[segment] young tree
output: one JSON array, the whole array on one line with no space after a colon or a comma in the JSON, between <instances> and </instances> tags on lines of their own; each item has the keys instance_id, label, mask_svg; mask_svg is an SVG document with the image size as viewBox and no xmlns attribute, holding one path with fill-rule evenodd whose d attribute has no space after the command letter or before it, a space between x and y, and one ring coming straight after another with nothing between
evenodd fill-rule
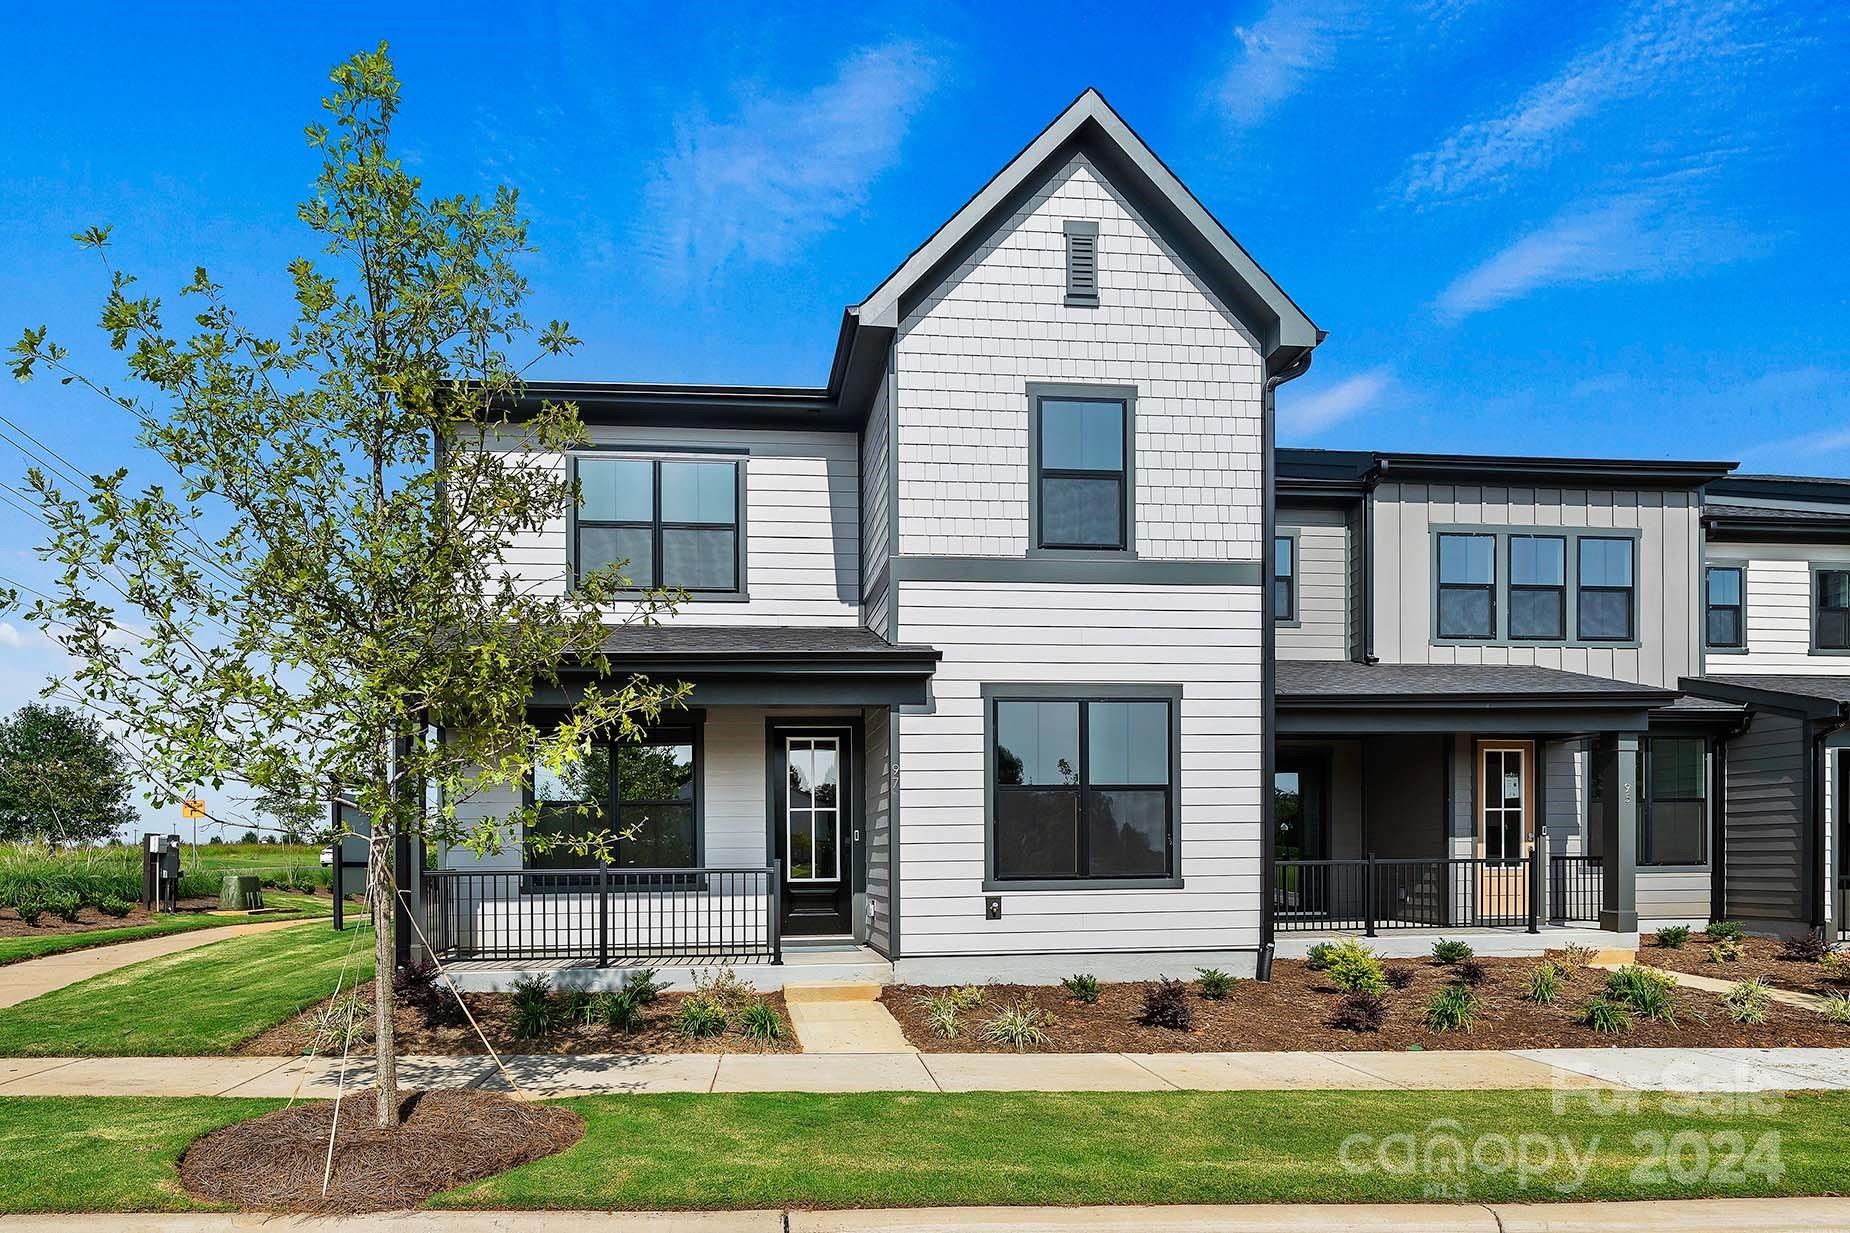
<instances>
[{"instance_id":1,"label":"young tree","mask_svg":"<svg viewBox=\"0 0 1850 1233\"><path fill-rule=\"evenodd\" d=\"M74 709L29 702L0 724L0 840L97 844L108 840L118 829L132 825L138 817L131 803L132 785L123 754L95 720Z\"/></svg>"},{"instance_id":2,"label":"young tree","mask_svg":"<svg viewBox=\"0 0 1850 1233\"><path fill-rule=\"evenodd\" d=\"M79 661L68 688L136 733L144 775L170 796L237 777L262 794L295 801L338 796L372 822L368 862L377 963L375 1024L380 1126L398 1121L393 1002L392 848L401 834L488 851L525 832L531 810L470 824L458 807L481 790L525 784L537 763L563 775L601 741L632 738L662 709L685 701L687 687L611 677L598 652L616 624L655 619L676 597L629 590L614 566L566 587L561 577L521 579L501 564L512 541L560 522L579 495L557 458L587 438L574 406L552 404L514 419L507 410L521 383L510 349L562 356L576 343L562 322L533 329L520 312L527 286L513 263L529 246L514 192L503 187L490 199L427 196L390 149L400 88L384 46L337 66L323 124L306 129L321 164L313 195L297 211L328 259L291 262L295 323L279 338L251 331L203 268L181 292L195 306L184 330L109 263L106 229L79 236L110 268L101 324L138 387L123 394L79 372L41 327L14 346L16 376L48 370L109 397L139 423L139 440L176 479L131 490L126 471L93 478L89 492L69 495L36 471L28 476L53 531L43 555L62 570L55 599L37 601L30 615ZM557 684L567 664L593 674L556 726L538 727L526 709L534 688ZM606 848L610 833L584 829L573 846Z\"/></svg>"}]
</instances>

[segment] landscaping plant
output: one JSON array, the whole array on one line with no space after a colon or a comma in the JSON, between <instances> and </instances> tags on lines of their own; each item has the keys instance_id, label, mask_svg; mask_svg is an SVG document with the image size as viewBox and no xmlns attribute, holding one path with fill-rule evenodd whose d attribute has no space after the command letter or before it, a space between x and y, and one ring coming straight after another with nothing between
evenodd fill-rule
<instances>
[{"instance_id":1,"label":"landscaping plant","mask_svg":"<svg viewBox=\"0 0 1850 1233\"><path fill-rule=\"evenodd\" d=\"M1718 963L1739 961L1742 953L1742 948L1740 942L1732 939L1724 938L1711 944L1707 951L1709 961Z\"/></svg>"},{"instance_id":2,"label":"landscaping plant","mask_svg":"<svg viewBox=\"0 0 1850 1233\"><path fill-rule=\"evenodd\" d=\"M1339 949L1331 958L1325 974L1337 989L1350 993L1361 992L1380 994L1386 991L1387 985L1383 965L1371 952L1359 946L1352 949Z\"/></svg>"},{"instance_id":3,"label":"landscaping plant","mask_svg":"<svg viewBox=\"0 0 1850 1233\"><path fill-rule=\"evenodd\" d=\"M593 996L591 1010L597 1021L607 1027L620 1032L629 1033L638 1029L643 1021L642 1001L633 988L626 987L613 991L603 991Z\"/></svg>"},{"instance_id":4,"label":"landscaping plant","mask_svg":"<svg viewBox=\"0 0 1850 1233\"><path fill-rule=\"evenodd\" d=\"M36 927L45 909L44 903L36 898L19 900L14 905L14 910L28 927Z\"/></svg>"},{"instance_id":5,"label":"landscaping plant","mask_svg":"<svg viewBox=\"0 0 1850 1233\"><path fill-rule=\"evenodd\" d=\"M700 1039L718 1036L726 1029L728 1018L725 1009L703 995L690 995L681 1001L673 1019L673 1028L678 1035L686 1039Z\"/></svg>"},{"instance_id":6,"label":"landscaping plant","mask_svg":"<svg viewBox=\"0 0 1850 1233\"><path fill-rule=\"evenodd\" d=\"M1580 1023L1600 1034L1617 1035L1630 1031L1634 1021L1633 1011L1628 1004L1605 996L1590 997L1582 1006L1578 1018Z\"/></svg>"},{"instance_id":7,"label":"landscaping plant","mask_svg":"<svg viewBox=\"0 0 1850 1233\"><path fill-rule=\"evenodd\" d=\"M1046 1029L1054 1023L1050 1015L1036 1007L1031 1001L1025 999L1015 1004L1001 1008L983 1025L982 1038L988 1042L1007 1045L1019 1052L1046 1044L1050 1040Z\"/></svg>"},{"instance_id":8,"label":"landscaping plant","mask_svg":"<svg viewBox=\"0 0 1850 1233\"><path fill-rule=\"evenodd\" d=\"M1831 1022L1837 1024L1850 1025L1850 994L1838 992L1823 995L1818 1010Z\"/></svg>"},{"instance_id":9,"label":"landscaping plant","mask_svg":"<svg viewBox=\"0 0 1850 1233\"><path fill-rule=\"evenodd\" d=\"M1468 944L1461 941L1440 939L1433 944L1431 951L1434 962L1441 965L1447 965L1473 958L1474 951Z\"/></svg>"},{"instance_id":10,"label":"landscaping plant","mask_svg":"<svg viewBox=\"0 0 1850 1233\"><path fill-rule=\"evenodd\" d=\"M1403 965L1396 965L1384 968L1384 977L1388 987L1394 990L1403 990L1411 986L1415 978L1415 972L1410 968Z\"/></svg>"},{"instance_id":11,"label":"landscaping plant","mask_svg":"<svg viewBox=\"0 0 1850 1233\"><path fill-rule=\"evenodd\" d=\"M1086 973L1078 973L1062 979L1062 986L1072 999L1078 1002L1087 1004L1096 1003L1100 995L1100 986L1096 976Z\"/></svg>"},{"instance_id":12,"label":"landscaping plant","mask_svg":"<svg viewBox=\"0 0 1850 1233\"><path fill-rule=\"evenodd\" d=\"M1201 996L1209 1000L1223 1000L1237 983L1238 978L1221 970L1213 968L1200 968L1198 972L1197 983Z\"/></svg>"},{"instance_id":13,"label":"landscaping plant","mask_svg":"<svg viewBox=\"0 0 1850 1233\"><path fill-rule=\"evenodd\" d=\"M593 1009L594 992L580 988L574 988L564 992L562 999L561 1018L564 1023L576 1026L590 1027L595 1025L597 1017Z\"/></svg>"},{"instance_id":14,"label":"landscaping plant","mask_svg":"<svg viewBox=\"0 0 1850 1233\"><path fill-rule=\"evenodd\" d=\"M1478 995L1466 985L1450 984L1434 992L1429 999L1425 1011L1425 1022L1428 1029L1439 1032L1469 1031L1475 1023L1479 1010Z\"/></svg>"},{"instance_id":15,"label":"landscaping plant","mask_svg":"<svg viewBox=\"0 0 1850 1233\"><path fill-rule=\"evenodd\" d=\"M542 975L517 978L510 987L511 1008L510 1029L516 1039L533 1039L545 1036L560 1027L564 1021L563 1007L552 997L549 979Z\"/></svg>"},{"instance_id":16,"label":"landscaping plant","mask_svg":"<svg viewBox=\"0 0 1850 1233\"><path fill-rule=\"evenodd\" d=\"M1145 985L1139 1021L1145 1025L1183 1032L1192 1030L1194 1019L1193 1005L1189 1002L1187 986L1180 980L1165 977Z\"/></svg>"},{"instance_id":17,"label":"landscaping plant","mask_svg":"<svg viewBox=\"0 0 1850 1233\"><path fill-rule=\"evenodd\" d=\"M1660 928L1655 935L1656 945L1663 948L1674 949L1680 948L1690 939L1691 931L1689 927L1682 925L1674 925Z\"/></svg>"},{"instance_id":18,"label":"landscaping plant","mask_svg":"<svg viewBox=\"0 0 1850 1233\"><path fill-rule=\"evenodd\" d=\"M56 916L67 923L74 923L78 921L83 904L81 897L72 893L64 893L48 897L45 902L46 907Z\"/></svg>"},{"instance_id":19,"label":"landscaping plant","mask_svg":"<svg viewBox=\"0 0 1850 1233\"><path fill-rule=\"evenodd\" d=\"M1766 1022L1773 1002L1772 989L1761 977L1739 982L1730 988L1723 996L1724 1005L1731 1019L1738 1023L1749 1025L1759 1025Z\"/></svg>"},{"instance_id":20,"label":"landscaping plant","mask_svg":"<svg viewBox=\"0 0 1850 1233\"><path fill-rule=\"evenodd\" d=\"M1326 970L1330 958L1337 948L1337 944L1330 942L1318 942L1308 948L1304 962L1308 969L1314 971Z\"/></svg>"},{"instance_id":21,"label":"landscaping plant","mask_svg":"<svg viewBox=\"0 0 1850 1233\"><path fill-rule=\"evenodd\" d=\"M1820 930L1815 930L1805 934L1786 937L1782 940L1779 955L1782 960L1812 963L1823 962L1833 951L1833 945Z\"/></svg>"},{"instance_id":22,"label":"landscaping plant","mask_svg":"<svg viewBox=\"0 0 1850 1233\"><path fill-rule=\"evenodd\" d=\"M1740 921L1711 921L1706 930L1706 935L1713 941L1725 940L1739 942L1746 937L1746 928Z\"/></svg>"},{"instance_id":23,"label":"landscaping plant","mask_svg":"<svg viewBox=\"0 0 1850 1233\"><path fill-rule=\"evenodd\" d=\"M112 894L106 894L101 896L96 904L98 911L111 918L120 919L126 917L133 909L135 905L128 900Z\"/></svg>"},{"instance_id":24,"label":"landscaping plant","mask_svg":"<svg viewBox=\"0 0 1850 1233\"><path fill-rule=\"evenodd\" d=\"M939 1035L947 1039L955 1038L960 1033L959 1008L954 998L946 995L934 995L921 999L920 1005L925 1009L930 1027Z\"/></svg>"},{"instance_id":25,"label":"landscaping plant","mask_svg":"<svg viewBox=\"0 0 1850 1233\"><path fill-rule=\"evenodd\" d=\"M1354 992L1343 997L1328 1021L1330 1026L1343 1030L1358 1032L1377 1032L1384 1026L1387 1012L1384 1000L1378 993Z\"/></svg>"},{"instance_id":26,"label":"landscaping plant","mask_svg":"<svg viewBox=\"0 0 1850 1233\"><path fill-rule=\"evenodd\" d=\"M970 1010L982 1005L987 997L986 987L979 985L969 985L953 989L948 995L959 1010Z\"/></svg>"},{"instance_id":27,"label":"landscaping plant","mask_svg":"<svg viewBox=\"0 0 1850 1233\"><path fill-rule=\"evenodd\" d=\"M1592 963L1597 955L1597 949L1589 945L1578 943L1568 943L1561 948L1561 962L1569 974Z\"/></svg>"},{"instance_id":28,"label":"landscaping plant","mask_svg":"<svg viewBox=\"0 0 1850 1233\"><path fill-rule=\"evenodd\" d=\"M1557 1000L1563 981L1563 972L1554 962L1544 959L1531 971L1526 996L1528 1000L1542 1005L1551 1004Z\"/></svg>"},{"instance_id":29,"label":"landscaping plant","mask_svg":"<svg viewBox=\"0 0 1850 1233\"><path fill-rule=\"evenodd\" d=\"M787 1034L787 1028L783 1020L771 1006L761 999L756 999L745 1005L738 1013L737 1018L740 1029L746 1037L764 1044L772 1044L783 1040Z\"/></svg>"},{"instance_id":30,"label":"landscaping plant","mask_svg":"<svg viewBox=\"0 0 1850 1233\"><path fill-rule=\"evenodd\" d=\"M655 1002L666 987L658 978L657 970L652 968L643 968L630 973L623 979L622 988L633 995L639 1005L647 1005Z\"/></svg>"},{"instance_id":31,"label":"landscaping plant","mask_svg":"<svg viewBox=\"0 0 1850 1233\"><path fill-rule=\"evenodd\" d=\"M1482 985L1488 978L1488 970L1482 962L1474 959L1460 961L1455 967L1452 978L1457 982L1474 988Z\"/></svg>"},{"instance_id":32,"label":"landscaping plant","mask_svg":"<svg viewBox=\"0 0 1850 1233\"><path fill-rule=\"evenodd\" d=\"M738 975L730 965L721 964L717 969L705 972L696 971L693 977L694 991L726 1012L729 1018L734 1017L747 1006L759 1000L759 995L751 983Z\"/></svg>"}]
</instances>

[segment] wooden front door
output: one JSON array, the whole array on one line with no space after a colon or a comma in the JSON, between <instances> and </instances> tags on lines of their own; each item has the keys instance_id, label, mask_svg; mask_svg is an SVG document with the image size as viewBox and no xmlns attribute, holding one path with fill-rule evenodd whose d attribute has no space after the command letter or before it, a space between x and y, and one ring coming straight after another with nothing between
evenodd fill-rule
<instances>
[{"instance_id":1,"label":"wooden front door","mask_svg":"<svg viewBox=\"0 0 1850 1233\"><path fill-rule=\"evenodd\" d=\"M1525 921L1529 902L1529 855L1533 840L1534 810L1534 745L1526 741L1479 745L1478 823L1476 853L1481 862L1477 867L1477 924L1504 925Z\"/></svg>"},{"instance_id":2,"label":"wooden front door","mask_svg":"<svg viewBox=\"0 0 1850 1233\"><path fill-rule=\"evenodd\" d=\"M776 855L781 865L782 928L786 936L848 935L851 931L853 836L856 789L849 779L852 768L852 729L807 727L800 729L772 729L771 738L772 779L775 785L771 824Z\"/></svg>"}]
</instances>

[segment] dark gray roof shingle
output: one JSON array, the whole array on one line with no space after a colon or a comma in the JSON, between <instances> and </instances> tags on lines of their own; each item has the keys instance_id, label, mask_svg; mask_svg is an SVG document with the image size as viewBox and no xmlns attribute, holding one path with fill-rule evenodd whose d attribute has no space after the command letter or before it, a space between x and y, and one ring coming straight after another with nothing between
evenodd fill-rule
<instances>
[{"instance_id":1,"label":"dark gray roof shingle","mask_svg":"<svg viewBox=\"0 0 1850 1233\"><path fill-rule=\"evenodd\" d=\"M1493 698L1520 695L1608 698L1632 698L1669 703L1674 692L1637 684L1541 667L1500 665L1363 664L1350 661L1279 661L1276 666L1277 693L1282 697L1474 697Z\"/></svg>"},{"instance_id":2,"label":"dark gray roof shingle","mask_svg":"<svg viewBox=\"0 0 1850 1233\"><path fill-rule=\"evenodd\" d=\"M792 627L788 626L707 626L672 623L657 625L632 625L613 630L599 649L606 655L689 656L805 656L822 655L891 657L896 655L937 656L931 646L890 644L867 628L851 626Z\"/></svg>"},{"instance_id":3,"label":"dark gray roof shingle","mask_svg":"<svg viewBox=\"0 0 1850 1233\"><path fill-rule=\"evenodd\" d=\"M1762 674L1708 674L1697 680L1728 686L1794 695L1798 697L1840 704L1850 703L1850 675Z\"/></svg>"},{"instance_id":4,"label":"dark gray roof shingle","mask_svg":"<svg viewBox=\"0 0 1850 1233\"><path fill-rule=\"evenodd\" d=\"M1713 520L1744 519L1763 521L1784 521L1798 523L1828 523L1850 521L1850 506L1835 511L1795 509L1785 507L1707 503L1703 510L1704 517Z\"/></svg>"}]
</instances>

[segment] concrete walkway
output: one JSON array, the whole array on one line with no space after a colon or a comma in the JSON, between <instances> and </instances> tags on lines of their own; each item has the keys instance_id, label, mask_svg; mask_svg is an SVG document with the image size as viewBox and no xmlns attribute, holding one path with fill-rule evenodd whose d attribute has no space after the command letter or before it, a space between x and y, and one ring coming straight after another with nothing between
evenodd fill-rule
<instances>
[{"instance_id":1,"label":"concrete walkway","mask_svg":"<svg viewBox=\"0 0 1850 1233\"><path fill-rule=\"evenodd\" d=\"M786 984L782 992L793 1029L805 1053L838 1054L896 1053L918 1052L906 1039L902 1027L879 998L883 986L870 982L832 982L812 984Z\"/></svg>"},{"instance_id":2,"label":"concrete walkway","mask_svg":"<svg viewBox=\"0 0 1850 1233\"><path fill-rule=\"evenodd\" d=\"M1672 970L1665 969L1673 977L1679 986L1717 994L1725 994L1740 982L1714 978ZM1824 1014L1825 999L1819 995L1769 986L1769 994L1775 1002ZM1595 964L1608 970L1614 970L1617 965Z\"/></svg>"},{"instance_id":3,"label":"concrete walkway","mask_svg":"<svg viewBox=\"0 0 1850 1233\"><path fill-rule=\"evenodd\" d=\"M1613 1088L1647 1091L1776 1091L1809 1089L1850 1091L1850 1049L1646 1049L1605 1048L1514 1051L1140 1054L922 1054L914 1052L773 1055L525 1056L502 1059L520 1089L535 1096L687 1092L1412 1090L1556 1089ZM262 1057L0 1059L0 1097L39 1095L192 1095L324 1098L336 1094L339 1059ZM401 1060L401 1079L408 1087L507 1087L489 1058L412 1056ZM371 1083L371 1060L355 1059L347 1067L347 1091Z\"/></svg>"},{"instance_id":4,"label":"concrete walkway","mask_svg":"<svg viewBox=\"0 0 1850 1233\"><path fill-rule=\"evenodd\" d=\"M758 1233L1164 1233L1320 1233L1334 1228L1363 1233L1764 1233L1850 1229L1850 1199L1796 1198L1533 1204L1404 1204L1021 1208L982 1207L856 1211L624 1212L407 1212L345 1217L302 1217L231 1214L0 1216L0 1232L19 1233L221 1233L225 1230L274 1230L283 1233Z\"/></svg>"},{"instance_id":5,"label":"concrete walkway","mask_svg":"<svg viewBox=\"0 0 1850 1233\"><path fill-rule=\"evenodd\" d=\"M9 1007L91 977L143 961L191 949L229 938L316 923L329 927L326 917L280 921L261 921L194 930L135 941L98 946L0 966L0 1008Z\"/></svg>"}]
</instances>

